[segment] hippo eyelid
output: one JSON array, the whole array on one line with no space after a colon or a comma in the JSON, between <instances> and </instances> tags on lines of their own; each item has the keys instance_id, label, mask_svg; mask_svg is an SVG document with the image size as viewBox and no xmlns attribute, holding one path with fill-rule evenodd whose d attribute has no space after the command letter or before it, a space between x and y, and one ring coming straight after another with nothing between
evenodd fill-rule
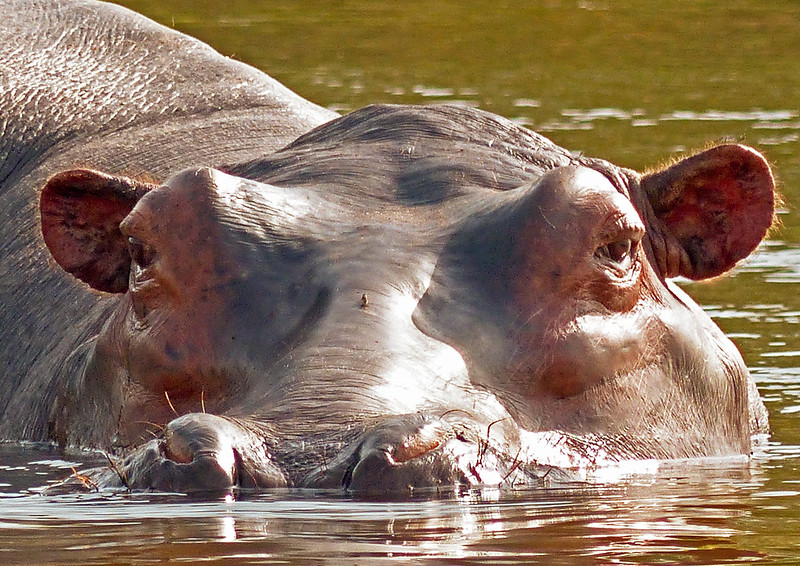
<instances>
[{"instance_id":1,"label":"hippo eyelid","mask_svg":"<svg viewBox=\"0 0 800 566\"><path fill-rule=\"evenodd\" d=\"M644 236L646 231L644 226L637 216L633 218L631 214L626 214L616 213L606 222L607 228L604 232L604 239L619 239L625 237L639 242Z\"/></svg>"}]
</instances>

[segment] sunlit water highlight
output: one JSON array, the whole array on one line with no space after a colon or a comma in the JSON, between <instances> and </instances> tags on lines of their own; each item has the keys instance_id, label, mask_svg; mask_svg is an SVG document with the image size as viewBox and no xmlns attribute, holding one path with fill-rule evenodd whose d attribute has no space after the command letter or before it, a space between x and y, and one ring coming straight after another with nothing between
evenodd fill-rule
<instances>
[{"instance_id":1,"label":"sunlit water highlight","mask_svg":"<svg viewBox=\"0 0 800 566\"><path fill-rule=\"evenodd\" d=\"M611 563L651 563L661 561L724 563L764 559L759 523L780 518L778 528L789 532L799 524L790 514L800 485L771 486L765 469L784 458L800 457L799 447L767 446L751 461L666 463L657 473L630 476L610 483L577 483L508 491L492 489L424 495L418 498L389 501L358 500L333 492L298 491L240 495L238 499L199 500L177 495L110 493L56 496L8 494L0 502L0 561L4 564L28 563L73 564L209 560L242 563L276 563L283 560L331 564L420 561L457 564L482 563L524 564L539 558L551 564L569 564L582 559ZM42 459L18 468L45 479L57 476L72 462ZM2 456L30 457L5 446ZM796 545L781 549L788 557L800 549Z\"/></svg>"}]
</instances>

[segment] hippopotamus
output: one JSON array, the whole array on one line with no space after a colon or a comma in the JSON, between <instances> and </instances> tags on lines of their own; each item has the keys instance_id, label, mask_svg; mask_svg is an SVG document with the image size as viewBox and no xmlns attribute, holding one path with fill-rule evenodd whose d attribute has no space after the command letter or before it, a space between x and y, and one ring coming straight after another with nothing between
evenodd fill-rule
<instances>
[{"instance_id":1,"label":"hippopotamus","mask_svg":"<svg viewBox=\"0 0 800 566\"><path fill-rule=\"evenodd\" d=\"M54 5L2 0L0 110L2 114L0 272L2 278L0 436L8 440L33 440L104 450L114 455L108 468L91 470L77 476L93 486L192 492L246 488L312 487L367 493L478 485L537 484L553 470L585 469L615 462L748 455L753 435L768 431L766 410L737 348L673 279L704 280L722 275L755 250L774 221L775 185L768 161L754 149L738 144L719 145L644 173L563 149L541 135L494 114L458 105L410 106L374 105L341 117L304 100L261 73L117 6L70 0Z\"/></svg>"}]
</instances>

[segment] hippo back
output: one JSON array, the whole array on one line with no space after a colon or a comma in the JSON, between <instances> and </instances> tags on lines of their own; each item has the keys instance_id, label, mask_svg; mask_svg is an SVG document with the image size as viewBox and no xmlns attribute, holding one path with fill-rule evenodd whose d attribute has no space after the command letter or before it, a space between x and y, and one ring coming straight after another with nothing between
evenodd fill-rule
<instances>
[{"instance_id":1,"label":"hippo back","mask_svg":"<svg viewBox=\"0 0 800 566\"><path fill-rule=\"evenodd\" d=\"M0 438L46 439L48 412L60 390L59 375L76 375L75 366L83 363L82 352L89 347L108 311L118 300L77 285L51 266L39 232L37 213L38 189L56 171L77 166L97 168L133 176L161 179L190 165L218 165L252 159L273 151L336 114L306 101L256 69L221 56L206 45L115 5L89 1L42 2L27 0L0 0L0 183L0 416Z\"/></svg>"}]
</instances>

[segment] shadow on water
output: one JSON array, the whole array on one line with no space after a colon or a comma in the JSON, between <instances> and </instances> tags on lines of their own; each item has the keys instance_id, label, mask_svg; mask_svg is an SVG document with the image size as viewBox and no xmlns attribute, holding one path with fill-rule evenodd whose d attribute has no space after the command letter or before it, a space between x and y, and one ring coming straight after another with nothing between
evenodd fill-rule
<instances>
[{"instance_id":1,"label":"shadow on water","mask_svg":"<svg viewBox=\"0 0 800 566\"><path fill-rule=\"evenodd\" d=\"M452 102L485 108L542 132L565 147L641 169L716 140L743 140L763 150L774 165L787 205L779 214L783 225L755 256L729 276L707 283L681 283L742 350L770 411L773 434L749 461L674 462L656 472L607 483L554 485L534 490L479 490L386 502L357 500L338 493L287 491L201 501L174 495L110 493L55 496L32 495L26 489L66 477L73 467L104 464L103 458L85 454L59 454L48 447L0 445L0 564L79 564L193 562L249 564L385 563L488 564L796 563L800 558L800 331L800 225L795 208L800 199L800 34L800 6L788 0L766 3L750 0L679 2L580 0L457 2L332 0L284 3L243 0L124 0L125 5L210 43L223 53L254 64L313 101L344 112L375 102L417 103Z\"/></svg>"}]
</instances>

